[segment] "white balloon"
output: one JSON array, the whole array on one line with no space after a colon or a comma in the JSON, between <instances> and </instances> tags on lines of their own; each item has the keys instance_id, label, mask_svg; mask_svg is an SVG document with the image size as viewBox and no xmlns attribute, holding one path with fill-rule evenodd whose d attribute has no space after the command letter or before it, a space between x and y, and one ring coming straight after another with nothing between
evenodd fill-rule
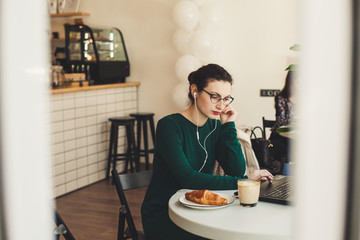
<instances>
[{"instance_id":1,"label":"white balloon","mask_svg":"<svg viewBox=\"0 0 360 240\"><path fill-rule=\"evenodd\" d=\"M191 33L188 32L182 29L178 29L175 33L173 39L173 43L178 52L182 53L183 54L189 54L190 52L189 41L191 37Z\"/></svg>"},{"instance_id":2,"label":"white balloon","mask_svg":"<svg viewBox=\"0 0 360 240\"><path fill-rule=\"evenodd\" d=\"M177 77L182 81L186 83L188 82L188 76L192 71L196 70L201 67L202 64L201 63L198 59L191 55L185 55L181 57L180 57L176 63L176 67L175 68Z\"/></svg>"},{"instance_id":3,"label":"white balloon","mask_svg":"<svg viewBox=\"0 0 360 240\"><path fill-rule=\"evenodd\" d=\"M199 18L199 10L197 6L194 2L190 1L179 1L175 6L173 10L173 16L174 20L179 27L185 30L190 31L197 25Z\"/></svg>"},{"instance_id":4,"label":"white balloon","mask_svg":"<svg viewBox=\"0 0 360 240\"><path fill-rule=\"evenodd\" d=\"M202 6L206 1L207 0L193 0L198 6Z\"/></svg>"},{"instance_id":5,"label":"white balloon","mask_svg":"<svg viewBox=\"0 0 360 240\"><path fill-rule=\"evenodd\" d=\"M207 62L212 61L217 58L216 57L216 56L219 52L219 41L216 34L214 32L211 28L201 28L192 34L192 35L189 43L191 52L196 58L203 62Z\"/></svg>"},{"instance_id":6,"label":"white balloon","mask_svg":"<svg viewBox=\"0 0 360 240\"><path fill-rule=\"evenodd\" d=\"M189 85L186 83L183 82L178 84L173 88L172 97L172 98L175 103L180 109L184 109L186 107L188 96L187 98Z\"/></svg>"},{"instance_id":7,"label":"white balloon","mask_svg":"<svg viewBox=\"0 0 360 240\"><path fill-rule=\"evenodd\" d=\"M205 26L209 25L214 26L218 24L223 17L223 15L221 11L215 4L207 4L201 8L199 23L200 23L200 26Z\"/></svg>"}]
</instances>

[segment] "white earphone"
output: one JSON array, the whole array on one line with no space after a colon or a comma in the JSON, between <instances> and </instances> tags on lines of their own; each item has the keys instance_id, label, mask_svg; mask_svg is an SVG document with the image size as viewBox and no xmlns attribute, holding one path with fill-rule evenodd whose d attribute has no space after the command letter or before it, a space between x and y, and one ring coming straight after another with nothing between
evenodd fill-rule
<instances>
[{"instance_id":1,"label":"white earphone","mask_svg":"<svg viewBox=\"0 0 360 240\"><path fill-rule=\"evenodd\" d=\"M196 92L194 92L194 98L196 98Z\"/></svg>"}]
</instances>

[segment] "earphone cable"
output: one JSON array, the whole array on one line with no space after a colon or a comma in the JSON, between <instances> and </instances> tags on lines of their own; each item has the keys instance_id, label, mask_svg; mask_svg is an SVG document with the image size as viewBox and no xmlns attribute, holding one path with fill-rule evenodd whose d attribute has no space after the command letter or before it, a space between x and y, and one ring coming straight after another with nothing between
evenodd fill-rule
<instances>
[{"instance_id":1,"label":"earphone cable","mask_svg":"<svg viewBox=\"0 0 360 240\"><path fill-rule=\"evenodd\" d=\"M217 119L215 122L215 126L213 130L208 134L204 140L204 148L206 145L206 141L209 136L214 132L217 126ZM208 151L207 153L206 149L204 149L206 153L206 157L202 166L199 171L200 172L202 170L206 163L208 156Z\"/></svg>"},{"instance_id":2,"label":"earphone cable","mask_svg":"<svg viewBox=\"0 0 360 240\"><path fill-rule=\"evenodd\" d=\"M203 145L200 143L199 136L198 126L199 124L199 115L196 102L196 97L194 97L195 102L195 106L197 118L197 122L196 129L197 138L198 142L201 147L205 152L205 157L204 162L202 166L199 170L199 173L202 170L206 163L208 157L208 153L206 149L206 141L209 136L214 132L217 126L217 119L215 122L215 126L213 130L206 136L204 140L204 144Z\"/></svg>"}]
</instances>

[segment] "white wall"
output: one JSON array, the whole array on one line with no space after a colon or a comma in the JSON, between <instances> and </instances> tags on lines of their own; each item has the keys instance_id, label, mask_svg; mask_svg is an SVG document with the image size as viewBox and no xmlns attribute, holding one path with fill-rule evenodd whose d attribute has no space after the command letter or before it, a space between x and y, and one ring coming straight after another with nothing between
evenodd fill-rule
<instances>
[{"instance_id":1,"label":"white wall","mask_svg":"<svg viewBox=\"0 0 360 240\"><path fill-rule=\"evenodd\" d=\"M223 0L214 2L223 13L219 26L222 52L218 57L218 62L222 65L233 75L235 82L233 89L234 103L236 109L240 112L238 122L254 126L261 124L261 117L274 118L275 113L273 98L265 97L258 97L260 88L280 89L283 85L285 76L284 70L289 64L294 54L288 48L298 41L298 36L296 0L270 0L266 1L254 0ZM84 23L90 26L96 26L117 27L123 32L131 65L131 74L127 81L140 81L141 85L139 89L139 111L150 111L156 113L156 120L172 112L177 112L182 109L173 100L172 96L174 87L180 82L175 73L175 64L181 55L175 48L173 44L173 36L178 27L173 19L173 9L178 0L134 0L130 1L120 0L99 1L95 0L82 0L79 9L91 13L90 17L83 17ZM62 35L64 19L56 19L52 19L53 31L60 31ZM72 17L64 20L72 23Z\"/></svg>"},{"instance_id":2,"label":"white wall","mask_svg":"<svg viewBox=\"0 0 360 240\"><path fill-rule=\"evenodd\" d=\"M224 24L227 33L225 37L226 43L224 65L233 75L235 82L233 90L233 94L236 99L235 105L239 112L239 121L252 125L261 124L261 116L271 119L275 119L274 100L272 97L259 97L259 89L282 89L284 82L286 73L284 70L289 64L294 53L288 48L297 42L297 29L296 0L276 0L266 1L254 0L243 0L241 1L228 1L229 3L225 4L226 20Z\"/></svg>"}]
</instances>

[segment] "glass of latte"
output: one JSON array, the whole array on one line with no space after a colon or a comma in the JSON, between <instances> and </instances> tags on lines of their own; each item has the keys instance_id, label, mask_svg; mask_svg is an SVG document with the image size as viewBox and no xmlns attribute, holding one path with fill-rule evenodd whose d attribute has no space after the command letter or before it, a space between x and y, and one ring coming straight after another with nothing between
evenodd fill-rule
<instances>
[{"instance_id":1,"label":"glass of latte","mask_svg":"<svg viewBox=\"0 0 360 240\"><path fill-rule=\"evenodd\" d=\"M260 181L253 180L247 179L241 179L239 180L238 181L238 193L240 205L244 206L245 207L254 207L256 206L259 199L260 189Z\"/></svg>"}]
</instances>

